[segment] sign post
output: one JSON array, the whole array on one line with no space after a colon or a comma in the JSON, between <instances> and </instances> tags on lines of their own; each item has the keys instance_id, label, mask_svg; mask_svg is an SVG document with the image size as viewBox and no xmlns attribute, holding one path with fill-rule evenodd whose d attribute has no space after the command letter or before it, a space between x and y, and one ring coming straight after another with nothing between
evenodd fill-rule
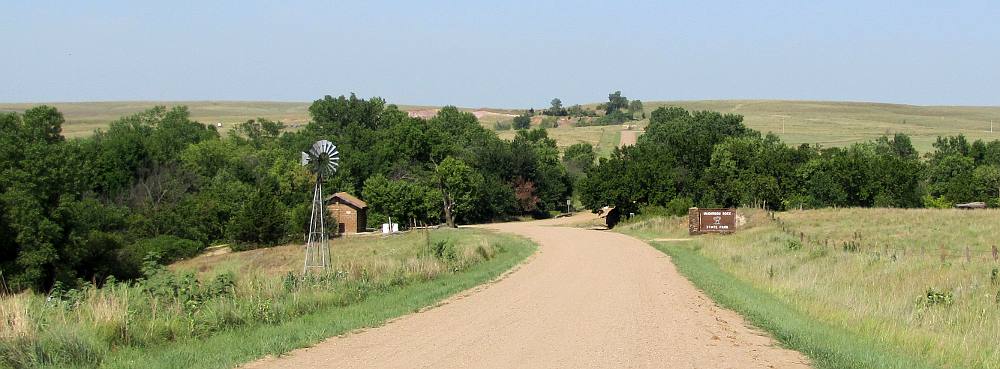
<instances>
[{"instance_id":1,"label":"sign post","mask_svg":"<svg viewBox=\"0 0 1000 369\"><path fill-rule=\"evenodd\" d=\"M689 234L694 235L710 233L719 233L726 234L735 232L736 228L736 210L729 208L708 209L690 208L688 213L689 219Z\"/></svg>"}]
</instances>

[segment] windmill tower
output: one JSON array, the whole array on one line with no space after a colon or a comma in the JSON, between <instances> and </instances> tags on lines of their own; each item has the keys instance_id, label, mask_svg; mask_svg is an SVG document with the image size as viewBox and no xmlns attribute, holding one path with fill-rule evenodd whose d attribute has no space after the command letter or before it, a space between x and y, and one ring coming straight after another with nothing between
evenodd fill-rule
<instances>
[{"instance_id":1,"label":"windmill tower","mask_svg":"<svg viewBox=\"0 0 1000 369\"><path fill-rule=\"evenodd\" d=\"M339 166L339 152L332 142L325 140L321 140L314 143L309 151L301 153L301 164L316 175L316 182L314 187L309 231L305 248L304 268L303 273L307 273L312 269L324 270L329 267L330 259L330 253L324 217L326 213L322 184L324 179L334 174Z\"/></svg>"}]
</instances>

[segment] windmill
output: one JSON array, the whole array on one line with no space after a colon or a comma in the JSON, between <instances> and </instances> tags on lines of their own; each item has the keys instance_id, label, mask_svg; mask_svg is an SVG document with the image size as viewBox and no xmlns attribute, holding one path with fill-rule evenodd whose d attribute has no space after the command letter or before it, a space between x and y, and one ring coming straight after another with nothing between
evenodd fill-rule
<instances>
[{"instance_id":1,"label":"windmill","mask_svg":"<svg viewBox=\"0 0 1000 369\"><path fill-rule=\"evenodd\" d=\"M339 152L334 144L327 140L321 140L314 143L309 151L301 153L301 164L317 176L314 189L309 229L306 246L303 273L307 273L311 269L325 270L329 265L330 253L324 219L326 213L323 195L322 185L324 178L331 176L336 172L339 166Z\"/></svg>"}]
</instances>

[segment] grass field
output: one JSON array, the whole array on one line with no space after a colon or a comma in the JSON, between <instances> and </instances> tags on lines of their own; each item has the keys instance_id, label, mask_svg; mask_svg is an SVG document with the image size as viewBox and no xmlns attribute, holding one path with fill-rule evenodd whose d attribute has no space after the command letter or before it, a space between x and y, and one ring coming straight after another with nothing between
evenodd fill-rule
<instances>
[{"instance_id":1,"label":"grass field","mask_svg":"<svg viewBox=\"0 0 1000 369\"><path fill-rule=\"evenodd\" d=\"M445 229L385 237L356 237L333 241L333 272L307 278L290 277L288 271L301 271L301 245L196 258L173 265L170 272L162 271L139 283L71 291L52 300L26 292L0 301L0 367L227 368L269 354L280 354L354 329L378 325L391 318L425 307L460 291L492 279L530 255L536 247L526 239L475 229Z\"/></svg>"},{"instance_id":2,"label":"grass field","mask_svg":"<svg viewBox=\"0 0 1000 369\"><path fill-rule=\"evenodd\" d=\"M672 256L681 271L720 303L734 309L790 346L810 356L820 367L889 368L921 367L966 368L1000 368L1000 289L1000 271L990 252L1000 228L1000 211L986 211L871 209L829 209L778 213L779 222L770 220L764 211L742 211L749 221L737 234L699 236L687 241L651 242ZM648 240L688 238L685 218L653 218L624 224L619 230ZM943 262L941 248L946 250Z\"/></svg>"},{"instance_id":3,"label":"grass field","mask_svg":"<svg viewBox=\"0 0 1000 369\"><path fill-rule=\"evenodd\" d=\"M691 110L710 110L744 115L747 126L760 131L776 133L788 144L816 143L826 146L842 146L871 139L884 134L904 133L910 135L916 148L922 152L929 152L936 136L963 134L972 139L1000 140L1000 107L940 106L925 106L856 102L831 102L764 100L719 100L715 101L655 101L643 102L647 113L660 106L675 105ZM51 103L67 116L63 134L69 137L79 137L91 134L94 129L105 127L112 120L147 109L155 105L185 105L189 107L194 118L204 123L223 123L223 131L237 123L259 117L282 121L291 126L308 122L308 102L109 102ZM600 152L605 153L618 144L617 135L621 126L600 127L564 127L549 130L562 148L578 142L588 142L597 146ZM517 114L517 110L476 108L462 110L499 113L482 115L483 126L492 127L496 121L509 119L505 114ZM36 104L0 104L0 111L21 111ZM403 110L433 112L434 107L400 105ZM500 132L502 137L513 137L513 131ZM641 130L649 123L644 120L636 123ZM990 120L994 121L996 133L990 133Z\"/></svg>"},{"instance_id":4,"label":"grass field","mask_svg":"<svg viewBox=\"0 0 1000 369\"><path fill-rule=\"evenodd\" d=\"M689 110L709 110L743 115L746 126L759 131L775 133L791 146L806 143L834 147L870 140L886 134L904 133L911 136L914 146L922 153L932 151L932 144L937 136L963 134L971 139L1000 140L1000 107L940 106L925 106L856 102L787 101L777 100L707 100L703 101L656 101L644 102L644 110L648 113L662 106L679 106ZM572 144L574 140L594 142L599 138L589 127L573 128L581 132L551 132L563 147ZM648 120L634 122L641 130L648 124ZM994 123L995 134L990 132L991 119Z\"/></svg>"},{"instance_id":5,"label":"grass field","mask_svg":"<svg viewBox=\"0 0 1000 369\"><path fill-rule=\"evenodd\" d=\"M564 148L573 144L582 142L589 143L595 147L595 151L602 157L607 157L610 153L612 149L618 146L621 129L621 125L613 126L564 127L551 128L547 129L549 136L556 139L557 143L560 148ZM506 139L511 139L515 136L516 132L511 130L497 132L500 137Z\"/></svg>"},{"instance_id":6,"label":"grass field","mask_svg":"<svg viewBox=\"0 0 1000 369\"><path fill-rule=\"evenodd\" d=\"M842 146L856 142L866 141L884 134L904 133L910 135L916 148L923 153L929 151L936 136L963 134L972 139L1000 140L1000 107L932 106L920 106L858 102L769 101L765 100L727 100L723 101L700 101L654 102L644 103L646 112L660 106L675 105L691 110L709 110L743 115L748 127L764 132L773 132L789 144L816 143L826 146ZM990 134L990 120L994 121L996 133Z\"/></svg>"}]
</instances>

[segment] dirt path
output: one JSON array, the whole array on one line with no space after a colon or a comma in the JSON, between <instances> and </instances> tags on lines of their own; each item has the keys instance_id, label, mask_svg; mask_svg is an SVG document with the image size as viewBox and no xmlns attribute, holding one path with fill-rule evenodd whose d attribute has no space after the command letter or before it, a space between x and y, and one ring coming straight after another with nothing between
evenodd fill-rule
<instances>
[{"instance_id":1,"label":"dirt path","mask_svg":"<svg viewBox=\"0 0 1000 369\"><path fill-rule=\"evenodd\" d=\"M622 147L630 145L636 145L639 134L643 131L633 130L622 130L620 136L620 141L619 146Z\"/></svg>"},{"instance_id":2,"label":"dirt path","mask_svg":"<svg viewBox=\"0 0 1000 369\"><path fill-rule=\"evenodd\" d=\"M797 352L777 347L772 339L747 328L741 316L718 307L677 272L667 256L636 239L617 233L545 225L575 221L571 218L538 222L498 224L487 227L530 237L541 245L538 254L501 281L457 296L441 306L395 320L383 326L327 340L311 348L298 350L278 359L269 358L250 364L250 368L681 368L808 368L807 360Z\"/></svg>"}]
</instances>

